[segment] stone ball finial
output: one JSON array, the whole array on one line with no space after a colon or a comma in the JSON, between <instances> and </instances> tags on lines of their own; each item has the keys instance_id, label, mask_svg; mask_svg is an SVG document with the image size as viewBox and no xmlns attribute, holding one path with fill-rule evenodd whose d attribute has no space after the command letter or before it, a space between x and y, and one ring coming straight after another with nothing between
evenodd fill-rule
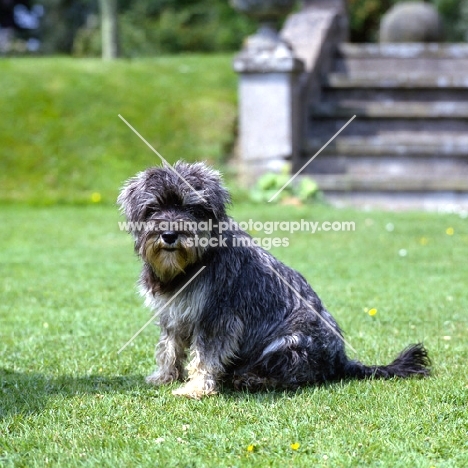
<instances>
[{"instance_id":1,"label":"stone ball finial","mask_svg":"<svg viewBox=\"0 0 468 468\"><path fill-rule=\"evenodd\" d=\"M416 1L414 2L405 2L399 3L392 7L382 18L380 26L379 40L381 43L424 42L441 42L444 36L442 19L436 8L430 4Z\"/></svg>"}]
</instances>

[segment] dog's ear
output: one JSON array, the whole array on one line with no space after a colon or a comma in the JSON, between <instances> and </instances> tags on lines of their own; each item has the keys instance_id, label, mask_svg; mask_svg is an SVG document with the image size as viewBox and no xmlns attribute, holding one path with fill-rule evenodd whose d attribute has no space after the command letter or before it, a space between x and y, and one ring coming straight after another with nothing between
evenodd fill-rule
<instances>
[{"instance_id":1,"label":"dog's ear","mask_svg":"<svg viewBox=\"0 0 468 468\"><path fill-rule=\"evenodd\" d=\"M203 162L199 162L190 164L180 161L174 165L175 172L186 181L189 182L194 191L188 192L187 203L200 203L210 210L218 220L226 217L226 207L231 201L229 193L223 184L222 177L220 173Z\"/></svg>"},{"instance_id":2,"label":"dog's ear","mask_svg":"<svg viewBox=\"0 0 468 468\"><path fill-rule=\"evenodd\" d=\"M212 211L217 219L225 218L226 214L226 206L232 202L229 193L223 184L223 179L221 173L205 165L204 164L205 177L209 182L205 185L205 189L204 193Z\"/></svg>"},{"instance_id":3,"label":"dog's ear","mask_svg":"<svg viewBox=\"0 0 468 468\"><path fill-rule=\"evenodd\" d=\"M215 186L213 185L208 187L205 193L207 195L208 202L210 209L218 220L223 219L226 215L226 205L229 205L231 202L230 195L226 188L221 184L221 178L219 185Z\"/></svg>"},{"instance_id":4,"label":"dog's ear","mask_svg":"<svg viewBox=\"0 0 468 468\"><path fill-rule=\"evenodd\" d=\"M145 190L146 182L146 172L140 172L139 174L125 182L117 199L117 203L119 206L121 213L126 217L128 221L134 222L143 221L145 212L146 202L145 195L147 195Z\"/></svg>"}]
</instances>

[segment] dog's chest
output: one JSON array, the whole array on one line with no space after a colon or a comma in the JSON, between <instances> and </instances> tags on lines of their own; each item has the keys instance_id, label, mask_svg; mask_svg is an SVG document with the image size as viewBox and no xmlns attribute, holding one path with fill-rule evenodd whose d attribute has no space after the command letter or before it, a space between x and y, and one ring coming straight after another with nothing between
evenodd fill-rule
<instances>
[{"instance_id":1,"label":"dog's chest","mask_svg":"<svg viewBox=\"0 0 468 468\"><path fill-rule=\"evenodd\" d=\"M195 288L190 290L185 290L179 293L175 293L172 295L155 295L150 291L146 289L142 290L142 294L145 298L145 305L154 311L159 323L163 327L168 328L185 335L191 335L194 328L199 321L203 310L205 299L204 292L199 288Z\"/></svg>"}]
</instances>

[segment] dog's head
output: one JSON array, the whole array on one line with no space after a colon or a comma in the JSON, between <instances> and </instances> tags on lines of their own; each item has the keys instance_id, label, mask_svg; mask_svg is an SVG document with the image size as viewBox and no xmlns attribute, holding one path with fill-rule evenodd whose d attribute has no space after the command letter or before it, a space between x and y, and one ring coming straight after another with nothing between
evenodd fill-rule
<instances>
[{"instance_id":1,"label":"dog's head","mask_svg":"<svg viewBox=\"0 0 468 468\"><path fill-rule=\"evenodd\" d=\"M201 259L208 246L208 241L212 234L209 227L226 218L226 205L230 200L227 190L223 187L220 174L203 163L190 164L178 161L173 167L151 168L138 174L126 182L117 201L128 222L128 230L134 235L136 252L151 268L162 283L168 283L188 267Z\"/></svg>"}]
</instances>

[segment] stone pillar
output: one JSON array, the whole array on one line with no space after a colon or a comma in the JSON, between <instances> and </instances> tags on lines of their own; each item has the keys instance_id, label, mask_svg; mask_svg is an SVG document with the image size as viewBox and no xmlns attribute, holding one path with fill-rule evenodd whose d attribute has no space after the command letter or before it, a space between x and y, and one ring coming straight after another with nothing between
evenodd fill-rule
<instances>
[{"instance_id":1,"label":"stone pillar","mask_svg":"<svg viewBox=\"0 0 468 468\"><path fill-rule=\"evenodd\" d=\"M304 69L303 62L294 56L292 49L284 41L278 42L272 47L258 47L259 33L234 60L234 70L239 73L239 175L244 184L251 184L259 175L270 171L279 172L287 162L295 158L300 146L300 130L303 126L297 121L300 115L299 104L300 88L297 83L300 75Z\"/></svg>"}]
</instances>

